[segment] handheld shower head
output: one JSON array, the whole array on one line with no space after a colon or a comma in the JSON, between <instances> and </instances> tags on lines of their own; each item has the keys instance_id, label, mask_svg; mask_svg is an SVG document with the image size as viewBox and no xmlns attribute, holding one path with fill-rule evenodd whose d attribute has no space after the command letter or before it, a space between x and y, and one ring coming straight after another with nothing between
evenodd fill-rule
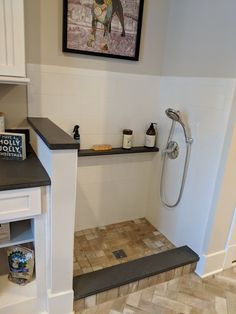
<instances>
[{"instance_id":1,"label":"handheld shower head","mask_svg":"<svg viewBox=\"0 0 236 314\"><path fill-rule=\"evenodd\" d=\"M180 118L180 112L170 108L167 108L165 112L168 117L173 120L177 122L182 122Z\"/></svg>"},{"instance_id":2,"label":"handheld shower head","mask_svg":"<svg viewBox=\"0 0 236 314\"><path fill-rule=\"evenodd\" d=\"M175 122L176 122L180 123L183 129L185 137L186 143L192 143L193 140L192 139L189 135L185 125L180 116L180 112L176 110L169 108L165 110L165 112L168 117Z\"/></svg>"}]
</instances>

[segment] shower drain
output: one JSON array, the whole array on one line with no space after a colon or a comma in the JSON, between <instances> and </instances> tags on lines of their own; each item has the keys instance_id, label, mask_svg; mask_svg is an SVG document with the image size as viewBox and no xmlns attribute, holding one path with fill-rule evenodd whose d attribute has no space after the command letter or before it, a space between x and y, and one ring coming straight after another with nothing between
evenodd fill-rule
<instances>
[{"instance_id":1,"label":"shower drain","mask_svg":"<svg viewBox=\"0 0 236 314\"><path fill-rule=\"evenodd\" d=\"M120 259L128 256L126 254L124 251L125 250L119 249L121 250L114 251L112 252L113 254L116 258L116 259Z\"/></svg>"}]
</instances>

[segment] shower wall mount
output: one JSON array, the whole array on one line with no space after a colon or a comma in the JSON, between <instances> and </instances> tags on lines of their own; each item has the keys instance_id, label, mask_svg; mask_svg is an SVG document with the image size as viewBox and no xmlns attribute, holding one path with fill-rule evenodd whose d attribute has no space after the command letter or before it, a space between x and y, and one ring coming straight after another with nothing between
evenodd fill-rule
<instances>
[{"instance_id":1,"label":"shower wall mount","mask_svg":"<svg viewBox=\"0 0 236 314\"><path fill-rule=\"evenodd\" d=\"M172 120L172 123L165 149L162 152L163 162L161 176L160 192L161 200L162 204L168 208L173 208L177 206L180 202L182 197L185 183L186 179L189 161L190 157L191 145L194 142L188 131L184 123L181 118L180 112L174 109L168 108L165 112L168 117ZM178 142L172 140L176 123L178 123L182 126L183 130L183 134L185 138L186 147L186 151L181 183L179 193L177 199L174 203L170 203L165 200L164 195L164 185L163 181L166 174L166 164L167 157L170 159L177 159L179 155L179 150L180 150Z\"/></svg>"},{"instance_id":2,"label":"shower wall mount","mask_svg":"<svg viewBox=\"0 0 236 314\"><path fill-rule=\"evenodd\" d=\"M162 155L163 157L166 153L170 159L176 159L179 155L179 146L177 142L173 141L169 141L166 146L166 148L162 151Z\"/></svg>"}]
</instances>

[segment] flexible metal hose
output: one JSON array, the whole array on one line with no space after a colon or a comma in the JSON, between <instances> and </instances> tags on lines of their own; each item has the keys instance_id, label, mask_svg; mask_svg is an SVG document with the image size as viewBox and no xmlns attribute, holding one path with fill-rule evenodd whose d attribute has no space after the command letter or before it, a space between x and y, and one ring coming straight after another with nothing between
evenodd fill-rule
<instances>
[{"instance_id":1,"label":"flexible metal hose","mask_svg":"<svg viewBox=\"0 0 236 314\"><path fill-rule=\"evenodd\" d=\"M185 157L184 168L181 182L181 186L179 194L177 200L172 204L168 204L166 200L164 200L164 190L163 183L166 165L166 160L167 152L164 152L163 164L162 167L161 176L160 191L161 201L163 205L169 208L173 208L177 206L180 202L182 197L183 192L187 174L188 167L190 156L192 139L191 138L187 139L186 137L186 152ZM176 123L173 119L169 135L167 141L166 147L172 138L174 130L175 124Z\"/></svg>"}]
</instances>

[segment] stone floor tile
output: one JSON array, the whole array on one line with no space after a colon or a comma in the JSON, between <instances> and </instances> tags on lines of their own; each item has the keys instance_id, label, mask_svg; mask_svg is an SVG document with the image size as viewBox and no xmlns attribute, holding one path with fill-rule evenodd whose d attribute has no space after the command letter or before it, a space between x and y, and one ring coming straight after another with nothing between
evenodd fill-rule
<instances>
[{"instance_id":1,"label":"stone floor tile","mask_svg":"<svg viewBox=\"0 0 236 314\"><path fill-rule=\"evenodd\" d=\"M173 244L157 230L144 218L140 218L133 221L127 221L102 227L94 228L75 232L74 251L74 262L78 261L81 272L79 271L77 263L75 265L74 274L90 272L99 269L108 267L140 258L142 257L161 252L174 248ZM120 249L124 250L127 256L118 260L115 258L112 252ZM107 258L103 261L101 257Z\"/></svg>"}]
</instances>

